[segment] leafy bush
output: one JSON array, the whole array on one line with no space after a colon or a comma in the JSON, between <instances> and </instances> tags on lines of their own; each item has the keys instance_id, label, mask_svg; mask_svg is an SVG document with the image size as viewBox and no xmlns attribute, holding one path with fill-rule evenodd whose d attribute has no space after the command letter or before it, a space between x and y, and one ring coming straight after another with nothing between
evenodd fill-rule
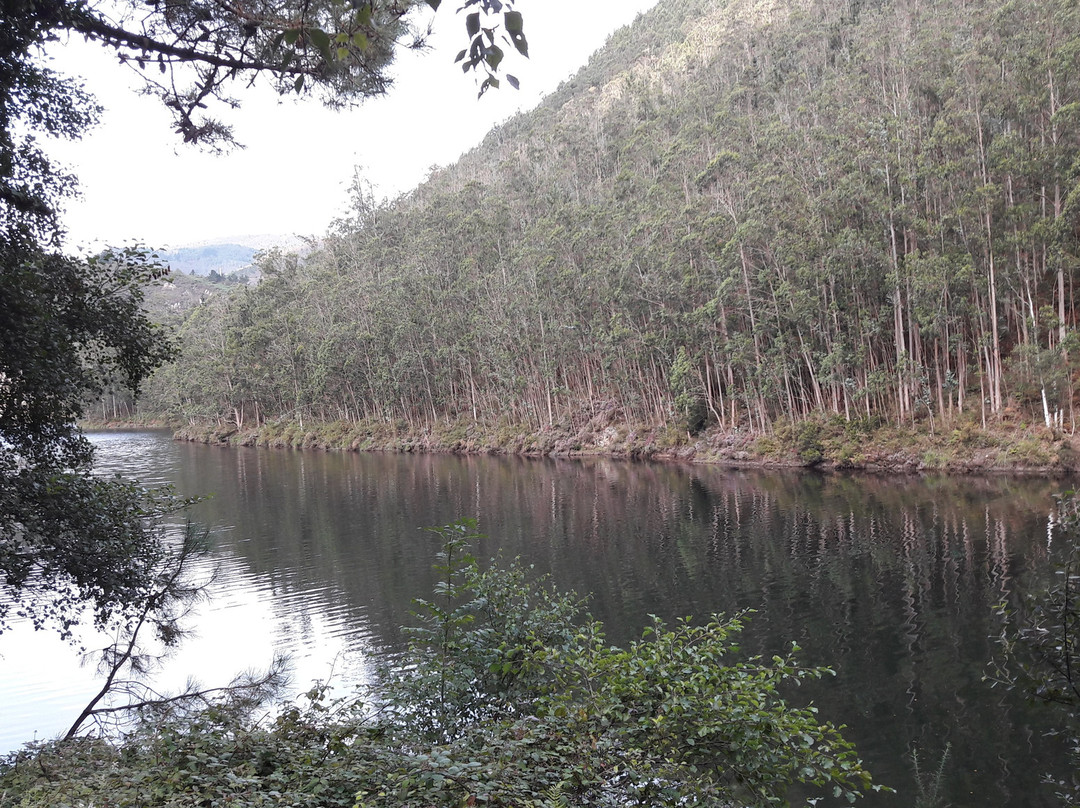
<instances>
[{"instance_id":1,"label":"leafy bush","mask_svg":"<svg viewBox=\"0 0 1080 808\"><path fill-rule=\"evenodd\" d=\"M517 563L482 570L467 549L477 536L473 522L460 522L436 530L442 542L437 568L442 576L431 601L418 601L420 625L414 628L408 656L382 672L377 690L365 699L330 700L325 686L311 690L302 704L285 707L271 721L223 701L189 712L162 710L140 717L128 735L113 742L90 739L30 746L0 766L0 789L5 805L30 806L92 804L116 806L213 805L359 806L366 808L425 806L784 805L791 782L809 783L852 802L871 784L870 776L838 728L819 721L814 708L792 706L782 694L793 684L831 674L828 669L802 667L791 653L769 659L743 657L734 641L746 619L715 616L702 626L683 620L670 627L657 620L626 650L609 646L599 625L582 613L580 601L533 577Z\"/></svg>"},{"instance_id":2,"label":"leafy bush","mask_svg":"<svg viewBox=\"0 0 1080 808\"><path fill-rule=\"evenodd\" d=\"M821 462L824 458L821 441L822 427L819 422L812 420L807 420L796 423L794 430L795 446L799 459L807 465L814 465Z\"/></svg>"}]
</instances>

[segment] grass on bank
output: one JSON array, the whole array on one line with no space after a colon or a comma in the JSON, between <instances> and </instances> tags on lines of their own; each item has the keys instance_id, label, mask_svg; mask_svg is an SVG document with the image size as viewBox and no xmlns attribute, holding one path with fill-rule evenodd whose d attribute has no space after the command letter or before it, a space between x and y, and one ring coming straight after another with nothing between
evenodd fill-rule
<instances>
[{"instance_id":1,"label":"grass on bank","mask_svg":"<svg viewBox=\"0 0 1080 808\"><path fill-rule=\"evenodd\" d=\"M210 443L302 449L357 451L486 453L543 456L599 455L648 459L671 459L702 462L902 471L1029 471L1057 473L1080 470L1080 445L1072 436L1009 418L985 428L975 418L957 417L948 423L938 423L932 432L926 423L900 426L875 419L814 418L801 421L780 421L771 432L763 434L713 428L692 435L669 424L633 424L620 421L615 410L606 410L579 424L559 423L544 428L501 421L490 425L465 418L415 425L405 422L299 421L275 420L241 431L230 425L204 424L182 426L176 433L179 439Z\"/></svg>"}]
</instances>

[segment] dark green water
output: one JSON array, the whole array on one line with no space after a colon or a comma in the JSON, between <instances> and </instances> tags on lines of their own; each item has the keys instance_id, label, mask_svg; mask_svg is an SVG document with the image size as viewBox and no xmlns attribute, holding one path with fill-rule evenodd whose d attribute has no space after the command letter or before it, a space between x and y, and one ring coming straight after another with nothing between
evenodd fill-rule
<instances>
[{"instance_id":1,"label":"dark green water","mask_svg":"<svg viewBox=\"0 0 1080 808\"><path fill-rule=\"evenodd\" d=\"M300 453L173 444L164 435L128 433L97 436L102 465L153 482L172 481L182 493L215 493L198 515L218 529L219 595L201 620L209 637L172 664L199 667L207 681L232 662L218 649L251 639L247 657L268 653L254 638L265 633L268 648L290 651L298 661L298 684L325 673L332 659L338 682L364 678L373 658L399 647L413 597L428 595L436 539L420 528L474 516L487 536L476 555L520 556L563 586L591 596L590 607L619 644L637 635L651 613L666 618L755 609L742 644L746 653L771 654L798 642L805 662L835 667L837 676L793 695L814 701L824 718L846 725L877 780L900 793L867 797L865 805L912 806L919 794L912 755L928 777L944 759L941 782L945 800L955 806L1050 806L1055 802L1039 782L1042 772L1064 770L1064 749L1046 736L1049 715L983 682L995 628L991 605L1048 573L1053 544L1047 530L1053 494L1069 484L1039 479L882 477L748 471L607 461L526 460L518 458Z\"/></svg>"}]
</instances>

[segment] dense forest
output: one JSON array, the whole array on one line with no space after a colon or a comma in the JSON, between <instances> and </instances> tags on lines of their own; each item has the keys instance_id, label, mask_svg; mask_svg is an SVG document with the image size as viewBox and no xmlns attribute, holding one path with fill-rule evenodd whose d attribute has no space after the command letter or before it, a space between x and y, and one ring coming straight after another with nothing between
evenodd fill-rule
<instances>
[{"instance_id":1,"label":"dense forest","mask_svg":"<svg viewBox=\"0 0 1080 808\"><path fill-rule=\"evenodd\" d=\"M193 311L181 330L181 355L152 381L145 407L179 418L249 427L269 419L406 422L413 428L442 421L512 422L536 429L585 421L604 407L628 423L664 423L689 434L707 427L761 434L783 424L818 417L940 428L961 419L984 425L1012 417L1068 432L1076 426L1071 383L1078 358L1076 286L1080 240L1080 6L1074 0L661 0L655 9L615 34L587 65L539 106L492 131L480 146L402 198L379 204L358 178L352 216L337 223L304 258L273 253L261 257L262 283L214 297Z\"/></svg>"}]
</instances>

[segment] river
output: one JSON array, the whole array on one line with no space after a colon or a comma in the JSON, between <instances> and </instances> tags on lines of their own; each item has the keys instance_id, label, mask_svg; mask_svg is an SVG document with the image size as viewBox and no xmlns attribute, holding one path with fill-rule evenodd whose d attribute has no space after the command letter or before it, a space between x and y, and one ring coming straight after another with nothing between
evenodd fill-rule
<instances>
[{"instance_id":1,"label":"river","mask_svg":"<svg viewBox=\"0 0 1080 808\"><path fill-rule=\"evenodd\" d=\"M748 470L615 461L301 452L178 444L161 432L105 432L92 434L101 473L122 473L152 485L171 483L183 495L207 495L193 515L211 530L216 577L191 637L158 675L162 687L179 687L190 674L208 685L223 683L240 670L265 666L277 651L292 657L294 691L306 690L314 679L331 679L343 691L368 679L375 663L403 645L400 626L409 622L412 599L430 594L436 538L424 528L474 516L487 536L475 550L479 558L518 556L565 588L589 595L589 610L606 625L609 639L620 644L638 635L651 613L667 618L754 609L742 643L745 653L770 655L798 642L804 662L832 666L837 674L796 694L814 701L824 718L845 725L876 779L899 792L868 797L863 805L912 806L921 786L955 805L1052 806L1055 801L1038 780L1044 771L1065 772L1067 763L1061 740L1045 737L1050 715L983 681L996 624L991 605L1049 575L1057 538L1048 530L1053 494L1068 485L1054 480L999 477L907 477ZM94 690L93 670L51 635L21 627L0 639L0 750L61 732Z\"/></svg>"}]
</instances>

